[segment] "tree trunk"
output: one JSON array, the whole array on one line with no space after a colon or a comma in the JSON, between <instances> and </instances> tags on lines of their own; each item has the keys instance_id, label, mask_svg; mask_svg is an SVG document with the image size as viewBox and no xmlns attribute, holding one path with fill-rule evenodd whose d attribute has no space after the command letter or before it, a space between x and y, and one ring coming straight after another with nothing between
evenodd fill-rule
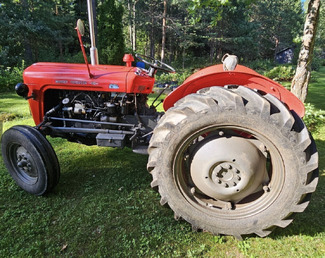
<instances>
[{"instance_id":1,"label":"tree trunk","mask_svg":"<svg viewBox=\"0 0 325 258\"><path fill-rule=\"evenodd\" d=\"M135 53L136 49L136 4L138 1L139 0L135 0L133 4L132 15L132 22L133 20L132 27L132 49Z\"/></svg>"},{"instance_id":2,"label":"tree trunk","mask_svg":"<svg viewBox=\"0 0 325 258\"><path fill-rule=\"evenodd\" d=\"M161 58L161 62L164 62L165 54L166 38L166 23L167 7L167 0L164 0L164 9L163 14L162 31L162 41Z\"/></svg>"},{"instance_id":3,"label":"tree trunk","mask_svg":"<svg viewBox=\"0 0 325 258\"><path fill-rule=\"evenodd\" d=\"M97 2L96 0L92 0L93 11L94 25L95 42L99 42L97 40L98 31L97 20Z\"/></svg>"},{"instance_id":4,"label":"tree trunk","mask_svg":"<svg viewBox=\"0 0 325 258\"><path fill-rule=\"evenodd\" d=\"M307 96L308 88L311 72L311 61L312 63L314 45L316 36L317 24L319 16L320 4L320 0L310 0L308 7L308 10L304 27L304 34L301 49L299 55L296 72L291 85L291 91L303 102L305 102Z\"/></svg>"},{"instance_id":5,"label":"tree trunk","mask_svg":"<svg viewBox=\"0 0 325 258\"><path fill-rule=\"evenodd\" d=\"M30 41L28 32L26 31L24 31L23 34L23 39L25 51L25 56L24 54L25 59L28 63L32 63L34 61L33 58L33 53L32 46ZM26 12L27 17L30 10L28 0L22 0L21 2L23 7Z\"/></svg>"},{"instance_id":6,"label":"tree trunk","mask_svg":"<svg viewBox=\"0 0 325 258\"><path fill-rule=\"evenodd\" d=\"M150 56L154 58L155 54L155 43L154 39L155 41L154 30L154 19L153 12L151 12L151 26L150 41Z\"/></svg>"},{"instance_id":7,"label":"tree trunk","mask_svg":"<svg viewBox=\"0 0 325 258\"><path fill-rule=\"evenodd\" d=\"M132 0L128 0L128 14L129 30L129 38L131 46L131 49L134 50L133 43L133 21L134 23L133 14L133 7L132 9L131 4Z\"/></svg>"}]
</instances>

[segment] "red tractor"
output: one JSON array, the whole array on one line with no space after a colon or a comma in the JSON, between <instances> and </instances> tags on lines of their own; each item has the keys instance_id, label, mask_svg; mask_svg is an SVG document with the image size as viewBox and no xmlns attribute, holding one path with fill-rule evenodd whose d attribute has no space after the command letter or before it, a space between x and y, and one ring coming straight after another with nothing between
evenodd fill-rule
<instances>
[{"instance_id":1,"label":"red tractor","mask_svg":"<svg viewBox=\"0 0 325 258\"><path fill-rule=\"evenodd\" d=\"M8 129L2 136L2 153L4 162L9 172L18 185L26 191L36 195L42 195L52 190L59 183L60 169L56 154L45 136L60 137L83 144L122 148L126 146L140 153L149 153L147 168L153 178L151 186L159 191L162 205L168 204L175 214L175 219L183 219L192 224L194 229L207 231L217 234L240 236L253 233L263 237L269 234L275 226L284 227L290 224L295 213L304 211L310 201L311 193L315 191L318 180L318 155L315 143L301 119L304 115L304 106L293 94L277 83L244 66L238 65L229 70L222 65L211 66L194 73L180 86L166 97L163 104L165 113L157 112L154 105L147 105L148 95L152 93L157 70L175 72L168 64L140 55L136 57L147 65L147 69L132 66L133 56L127 55L123 58L127 66L99 65L59 63L36 63L24 70L24 82L16 86L17 93L28 100L36 127L20 125ZM81 39L82 24L78 23L77 30Z\"/></svg>"}]
</instances>

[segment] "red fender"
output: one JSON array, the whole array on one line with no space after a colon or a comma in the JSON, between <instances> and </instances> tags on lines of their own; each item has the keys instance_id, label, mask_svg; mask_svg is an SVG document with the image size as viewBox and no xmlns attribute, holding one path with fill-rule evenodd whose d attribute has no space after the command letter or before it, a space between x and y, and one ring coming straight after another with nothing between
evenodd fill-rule
<instances>
[{"instance_id":1,"label":"red fender","mask_svg":"<svg viewBox=\"0 0 325 258\"><path fill-rule=\"evenodd\" d=\"M303 117L305 113L305 108L303 103L293 94L284 87L276 82L259 74L253 70L239 64L234 71L224 71L222 65L215 65L203 69L195 73L187 78L182 85L168 95L164 101L163 106L166 112L170 108L180 99L187 95L194 93L203 88L214 86L237 85L242 85L251 89L255 89L267 93L271 94L287 105L290 110L296 112L301 117Z\"/></svg>"}]
</instances>

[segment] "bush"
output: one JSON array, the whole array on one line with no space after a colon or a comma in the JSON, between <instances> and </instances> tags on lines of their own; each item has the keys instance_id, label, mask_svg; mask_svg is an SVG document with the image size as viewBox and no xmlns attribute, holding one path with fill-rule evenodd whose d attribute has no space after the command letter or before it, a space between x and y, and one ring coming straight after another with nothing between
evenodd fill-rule
<instances>
[{"instance_id":1,"label":"bush","mask_svg":"<svg viewBox=\"0 0 325 258\"><path fill-rule=\"evenodd\" d=\"M325 121L325 112L321 110L315 108L314 105L310 104L311 103L306 103L305 106L305 115L303 119L307 127L310 131L317 131L318 127L322 125Z\"/></svg>"},{"instance_id":2,"label":"bush","mask_svg":"<svg viewBox=\"0 0 325 258\"><path fill-rule=\"evenodd\" d=\"M193 72L190 70L184 70L186 71L181 71L174 73L163 73L159 75L156 75L156 82L158 83L173 82L171 81L177 82L178 85L182 84L186 78L192 74Z\"/></svg>"},{"instance_id":3,"label":"bush","mask_svg":"<svg viewBox=\"0 0 325 258\"><path fill-rule=\"evenodd\" d=\"M311 64L311 69L314 71L319 71L320 67L323 65L323 61L319 58L318 57L314 57Z\"/></svg>"},{"instance_id":4,"label":"bush","mask_svg":"<svg viewBox=\"0 0 325 258\"><path fill-rule=\"evenodd\" d=\"M244 65L258 72L258 73L262 73L262 74L271 69L275 66L274 62L268 59L264 60L257 60L251 61L247 63L243 64Z\"/></svg>"},{"instance_id":5,"label":"bush","mask_svg":"<svg viewBox=\"0 0 325 258\"><path fill-rule=\"evenodd\" d=\"M22 79L23 72L25 68L25 63L26 62L22 61L21 66L11 68L9 67L2 69L0 66L0 92L4 92L13 90L15 85L20 82L22 82L23 78Z\"/></svg>"},{"instance_id":6,"label":"bush","mask_svg":"<svg viewBox=\"0 0 325 258\"><path fill-rule=\"evenodd\" d=\"M295 73L295 69L294 66L290 65L281 65L275 67L269 71L264 73L265 76L271 79L278 81L290 81L292 80Z\"/></svg>"}]
</instances>

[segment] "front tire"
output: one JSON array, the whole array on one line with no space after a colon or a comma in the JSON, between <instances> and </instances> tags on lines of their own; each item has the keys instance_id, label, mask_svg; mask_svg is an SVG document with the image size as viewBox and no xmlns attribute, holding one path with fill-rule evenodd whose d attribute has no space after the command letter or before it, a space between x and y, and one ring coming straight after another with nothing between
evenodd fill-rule
<instances>
[{"instance_id":1,"label":"front tire","mask_svg":"<svg viewBox=\"0 0 325 258\"><path fill-rule=\"evenodd\" d=\"M214 87L204 89L195 94L188 95L176 103L174 107L168 110L155 129L149 148L148 170L153 176L152 187L157 187L161 196L161 204L168 204L175 213L175 218L182 218L191 223L194 229L201 229L217 234L233 235L240 239L242 235L254 233L262 237L268 235L275 226L285 227L292 222L292 215L297 212L302 212L308 205L311 193L315 191L318 180L318 156L314 141L308 132L301 119L287 109L284 104L271 95L265 95L241 86L233 86L228 88Z\"/></svg>"},{"instance_id":2,"label":"front tire","mask_svg":"<svg viewBox=\"0 0 325 258\"><path fill-rule=\"evenodd\" d=\"M34 128L29 126L20 126L15 126L7 130L3 135L1 140L3 160L10 174L17 184L19 186L26 191L35 195L42 195L50 191L58 184L60 175L60 170L57 157L52 147L45 137L40 132Z\"/></svg>"}]
</instances>

